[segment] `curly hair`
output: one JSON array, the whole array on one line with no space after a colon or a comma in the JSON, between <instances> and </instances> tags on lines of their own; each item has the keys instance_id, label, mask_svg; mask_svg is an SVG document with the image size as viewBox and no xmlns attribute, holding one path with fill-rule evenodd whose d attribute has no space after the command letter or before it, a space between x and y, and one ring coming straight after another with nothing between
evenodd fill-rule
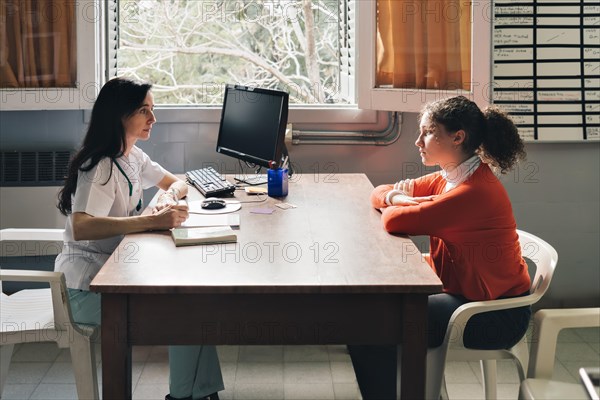
<instances>
[{"instance_id":1,"label":"curly hair","mask_svg":"<svg viewBox=\"0 0 600 400\"><path fill-rule=\"evenodd\" d=\"M486 162L503 174L513 168L516 163L525 158L526 154L523 142L515 125L506 113L495 107L488 107L482 111L475 103L463 96L451 98L437 101L426 105L421 113L421 118L426 113L432 122L443 125L450 134L461 130L465 131L465 139L462 145L465 152L469 154L477 154Z\"/></svg>"}]
</instances>

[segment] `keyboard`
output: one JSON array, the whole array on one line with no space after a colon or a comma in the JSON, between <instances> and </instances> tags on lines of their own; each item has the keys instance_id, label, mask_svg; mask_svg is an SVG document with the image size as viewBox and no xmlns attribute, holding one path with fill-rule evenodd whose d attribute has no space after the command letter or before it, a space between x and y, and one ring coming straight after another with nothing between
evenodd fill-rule
<instances>
[{"instance_id":1,"label":"keyboard","mask_svg":"<svg viewBox=\"0 0 600 400\"><path fill-rule=\"evenodd\" d=\"M193 185L204 197L217 197L231 194L235 191L236 186L228 181L212 167L207 167L186 172L186 177L189 183Z\"/></svg>"}]
</instances>

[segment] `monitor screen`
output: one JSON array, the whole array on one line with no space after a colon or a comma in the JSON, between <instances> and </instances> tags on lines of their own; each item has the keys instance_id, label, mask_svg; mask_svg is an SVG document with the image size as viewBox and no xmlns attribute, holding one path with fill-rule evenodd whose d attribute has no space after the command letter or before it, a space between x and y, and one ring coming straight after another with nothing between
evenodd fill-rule
<instances>
[{"instance_id":1,"label":"monitor screen","mask_svg":"<svg viewBox=\"0 0 600 400\"><path fill-rule=\"evenodd\" d=\"M217 152L224 154L265 167L269 167L269 162L274 161L278 166L281 161L284 143L288 112L288 93L280 91L233 85L226 85L217 146Z\"/></svg>"}]
</instances>

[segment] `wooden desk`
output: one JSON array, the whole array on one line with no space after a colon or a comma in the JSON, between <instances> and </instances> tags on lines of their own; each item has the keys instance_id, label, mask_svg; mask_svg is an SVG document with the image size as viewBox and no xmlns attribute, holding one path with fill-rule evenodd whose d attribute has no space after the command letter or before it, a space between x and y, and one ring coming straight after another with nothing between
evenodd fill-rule
<instances>
[{"instance_id":1,"label":"wooden desk","mask_svg":"<svg viewBox=\"0 0 600 400\"><path fill-rule=\"evenodd\" d=\"M408 238L390 235L382 229L379 212L370 207L369 196L373 187L364 174L342 174L334 176L296 175L290 184L287 202L297 205L296 209L284 210L272 206L281 200L269 198L264 203L243 204L237 244L175 247L168 232L128 234L92 282L91 290L102 293L102 352L103 396L109 400L131 398L131 345L232 344L263 345L286 344L404 344L400 362L410 367L401 369L401 393L402 398L424 399L426 346L426 317L427 295L441 291L442 283L423 260L418 250ZM277 210L271 215L252 214L252 208L269 206ZM238 190L235 196L242 200L257 200ZM190 200L202 198L194 189L190 189Z\"/></svg>"}]
</instances>

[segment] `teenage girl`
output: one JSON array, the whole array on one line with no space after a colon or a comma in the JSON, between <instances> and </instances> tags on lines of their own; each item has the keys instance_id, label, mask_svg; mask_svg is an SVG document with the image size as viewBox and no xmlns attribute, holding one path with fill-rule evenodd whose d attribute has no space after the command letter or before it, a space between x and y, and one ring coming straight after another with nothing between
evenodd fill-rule
<instances>
[{"instance_id":1,"label":"teenage girl","mask_svg":"<svg viewBox=\"0 0 600 400\"><path fill-rule=\"evenodd\" d=\"M428 347L437 347L442 343L450 317L457 308L466 302L521 296L529 294L530 280L527 264L522 257L511 204L505 188L492 171L505 173L525 155L523 143L513 122L503 112L490 107L482 111L473 101L461 96L431 103L425 107L420 117L419 135L415 143L424 166L440 166L440 171L415 179L408 179L375 188L371 196L372 206L381 210L383 227L388 232L430 236L430 255L427 261L443 282L443 293L429 296L428 305ZM464 328L464 343L466 347L478 349L508 348L517 343L526 331L531 313L530 306L475 315ZM395 359L395 348L376 348L372 346L349 347L360 383L360 370L377 369L377 360L390 365ZM361 386L364 398L395 398L395 373L381 373L364 379Z\"/></svg>"}]
</instances>

